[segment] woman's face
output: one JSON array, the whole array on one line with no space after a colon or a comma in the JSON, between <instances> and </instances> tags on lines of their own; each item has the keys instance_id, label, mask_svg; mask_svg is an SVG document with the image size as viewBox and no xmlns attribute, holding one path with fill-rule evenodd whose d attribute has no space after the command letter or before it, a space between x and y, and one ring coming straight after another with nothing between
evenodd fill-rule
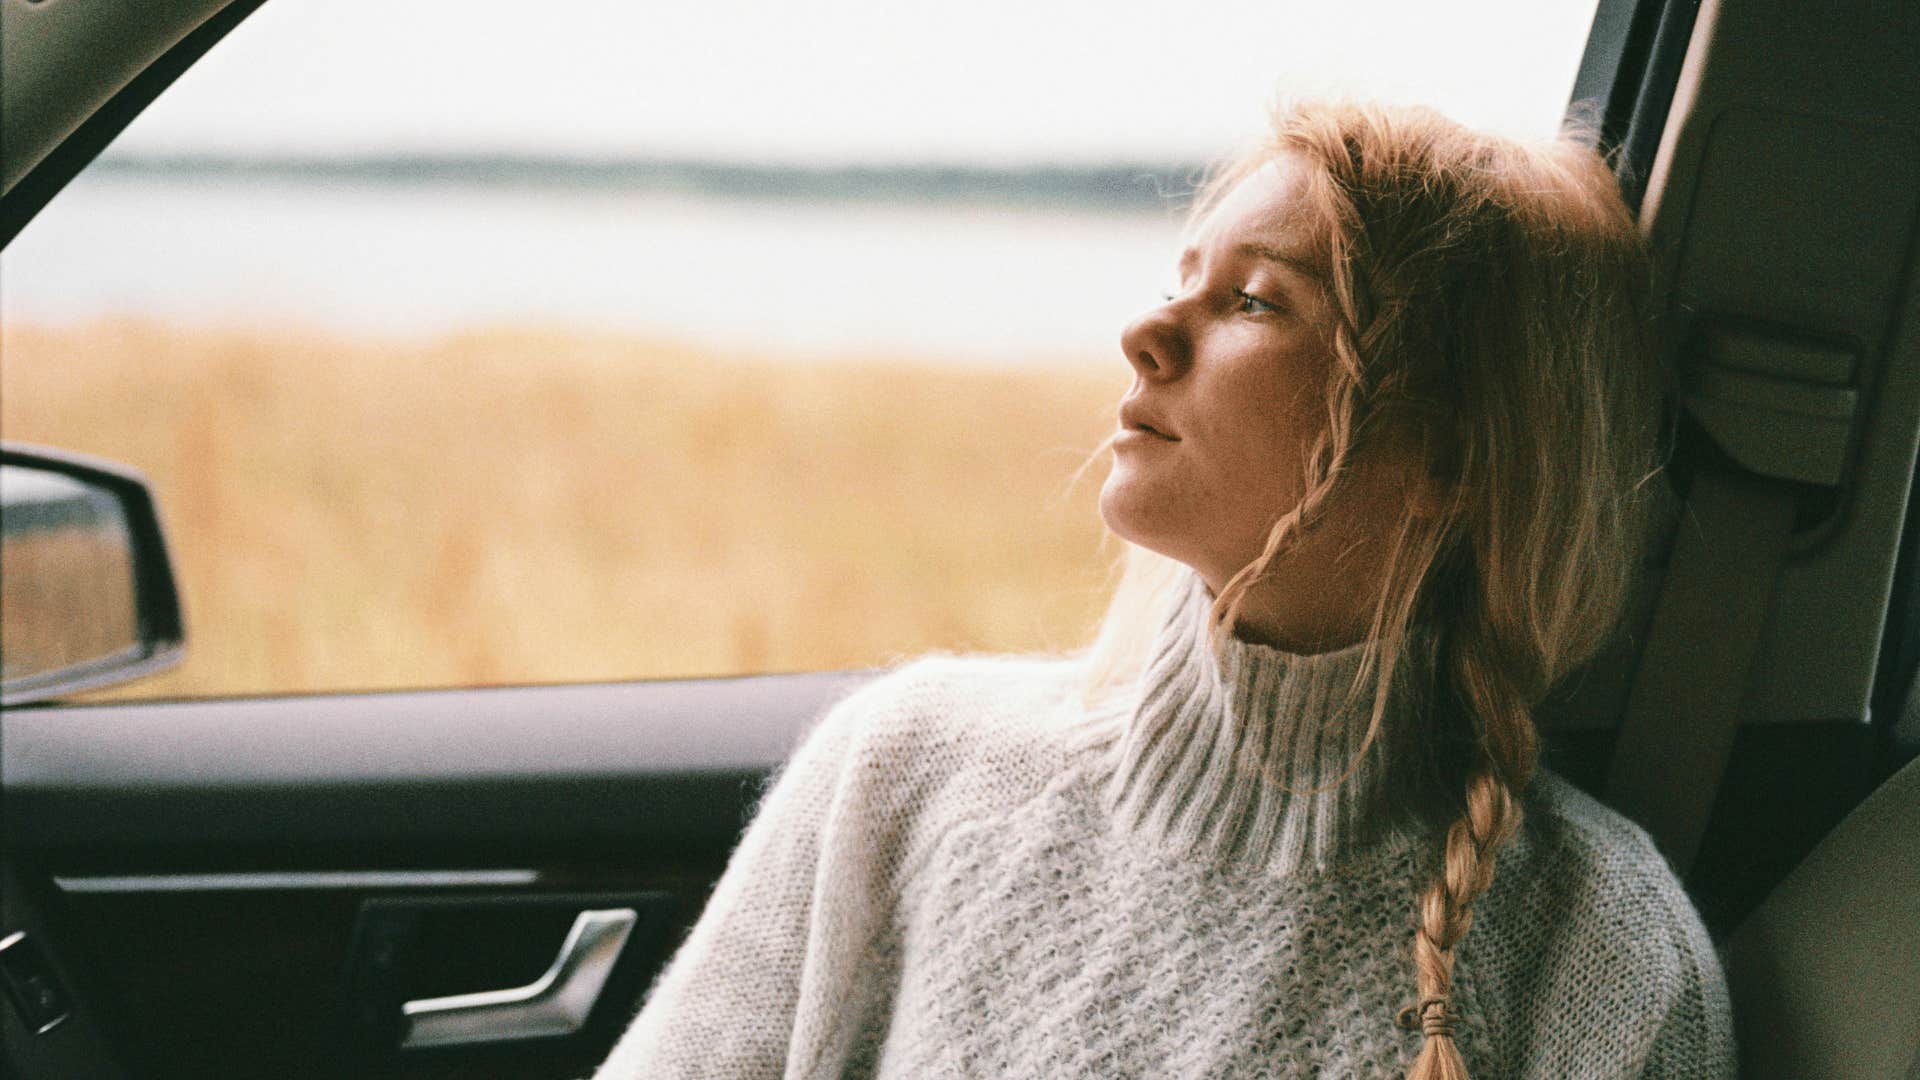
<instances>
[{"instance_id":1,"label":"woman's face","mask_svg":"<svg viewBox=\"0 0 1920 1080\"><path fill-rule=\"evenodd\" d=\"M1324 390L1335 361L1330 347L1333 309L1310 249L1314 227L1301 193L1308 165L1283 155L1240 182L1206 218L1192 245L1180 255L1178 291L1125 327L1120 344L1137 377L1119 409L1122 431L1114 443L1114 464L1101 492L1101 515L1116 535L1193 566L1217 595L1228 579L1260 554L1273 525L1303 497L1306 452L1326 422ZM1371 593L1368 559L1354 557L1385 516L1405 510L1385 505L1388 493L1371 481L1349 488L1359 497L1303 538L1251 597L1242 627L1267 633L1241 634L1292 648L1334 647Z\"/></svg>"},{"instance_id":2,"label":"woman's face","mask_svg":"<svg viewBox=\"0 0 1920 1080\"><path fill-rule=\"evenodd\" d=\"M1274 522L1297 503L1302 493L1304 455L1321 420L1323 387L1334 362L1329 343L1331 313L1323 284L1309 257L1310 224L1300 197L1304 166L1293 157L1280 157L1237 184L1205 220L1192 245L1179 258L1177 290L1163 304L1140 315L1125 328L1120 344L1137 377L1120 408L1121 432L1114 444L1114 464L1101 493L1101 513L1114 533L1195 567L1214 589L1259 554Z\"/></svg>"}]
</instances>

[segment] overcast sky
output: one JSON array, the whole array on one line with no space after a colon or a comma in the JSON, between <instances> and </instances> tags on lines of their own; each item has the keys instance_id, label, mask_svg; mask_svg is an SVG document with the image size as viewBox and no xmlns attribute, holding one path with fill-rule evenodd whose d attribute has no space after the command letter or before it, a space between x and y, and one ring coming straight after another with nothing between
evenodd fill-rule
<instances>
[{"instance_id":1,"label":"overcast sky","mask_svg":"<svg viewBox=\"0 0 1920 1080\"><path fill-rule=\"evenodd\" d=\"M476 0L270 0L157 102L116 145L133 151L300 152L463 150L845 162L925 160L1012 162L1212 158L1258 126L1263 104L1277 92L1342 92L1430 103L1467 122L1519 134L1551 132L1560 119L1596 0L1378 0L1131 2L1080 0L679 0L560 0L547 4Z\"/></svg>"}]
</instances>

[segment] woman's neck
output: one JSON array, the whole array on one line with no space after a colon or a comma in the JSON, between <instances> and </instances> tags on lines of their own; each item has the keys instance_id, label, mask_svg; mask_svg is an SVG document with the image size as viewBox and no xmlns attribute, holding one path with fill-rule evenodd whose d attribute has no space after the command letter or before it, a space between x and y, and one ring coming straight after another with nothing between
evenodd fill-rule
<instances>
[{"instance_id":1,"label":"woman's neck","mask_svg":"<svg viewBox=\"0 0 1920 1080\"><path fill-rule=\"evenodd\" d=\"M1318 573L1315 565L1293 558L1270 566L1240 597L1231 632L1240 640L1304 658L1337 651L1365 642L1372 629L1373 610L1367 599L1362 576L1351 572L1336 577ZM1213 575L1195 572L1209 595L1209 603L1223 592L1230 578L1215 580Z\"/></svg>"}]
</instances>

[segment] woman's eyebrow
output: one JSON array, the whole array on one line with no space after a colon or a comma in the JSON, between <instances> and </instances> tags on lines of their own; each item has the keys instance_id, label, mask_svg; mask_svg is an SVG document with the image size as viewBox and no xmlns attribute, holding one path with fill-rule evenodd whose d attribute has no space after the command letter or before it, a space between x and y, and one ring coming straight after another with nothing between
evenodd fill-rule
<instances>
[{"instance_id":1,"label":"woman's eyebrow","mask_svg":"<svg viewBox=\"0 0 1920 1080\"><path fill-rule=\"evenodd\" d=\"M1238 244L1236 250L1241 254L1277 264L1294 273L1322 284L1326 282L1326 275L1316 262L1297 254L1272 246L1255 242Z\"/></svg>"},{"instance_id":2,"label":"woman's eyebrow","mask_svg":"<svg viewBox=\"0 0 1920 1080\"><path fill-rule=\"evenodd\" d=\"M1327 283L1328 276L1316 261L1279 247L1255 241L1238 243L1233 249L1235 254L1273 263L1323 288ZM1189 246L1181 252L1175 268L1183 282L1201 257L1199 246Z\"/></svg>"}]
</instances>

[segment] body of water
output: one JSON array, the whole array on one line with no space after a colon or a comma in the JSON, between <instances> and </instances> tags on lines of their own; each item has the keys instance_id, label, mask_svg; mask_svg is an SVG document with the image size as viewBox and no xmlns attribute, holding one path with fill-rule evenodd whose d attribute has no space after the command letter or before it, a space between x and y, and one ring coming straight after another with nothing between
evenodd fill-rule
<instances>
[{"instance_id":1,"label":"body of water","mask_svg":"<svg viewBox=\"0 0 1920 1080\"><path fill-rule=\"evenodd\" d=\"M280 319L356 333L427 334L486 324L586 325L807 356L889 353L975 364L1118 360L1117 336L1126 319L1155 300L1169 279L1180 233L1175 203L1008 199L773 197L584 185L417 181L185 172L131 173L94 169L74 182L0 256L0 314L8 319L61 321L129 314L199 323Z\"/></svg>"}]
</instances>

